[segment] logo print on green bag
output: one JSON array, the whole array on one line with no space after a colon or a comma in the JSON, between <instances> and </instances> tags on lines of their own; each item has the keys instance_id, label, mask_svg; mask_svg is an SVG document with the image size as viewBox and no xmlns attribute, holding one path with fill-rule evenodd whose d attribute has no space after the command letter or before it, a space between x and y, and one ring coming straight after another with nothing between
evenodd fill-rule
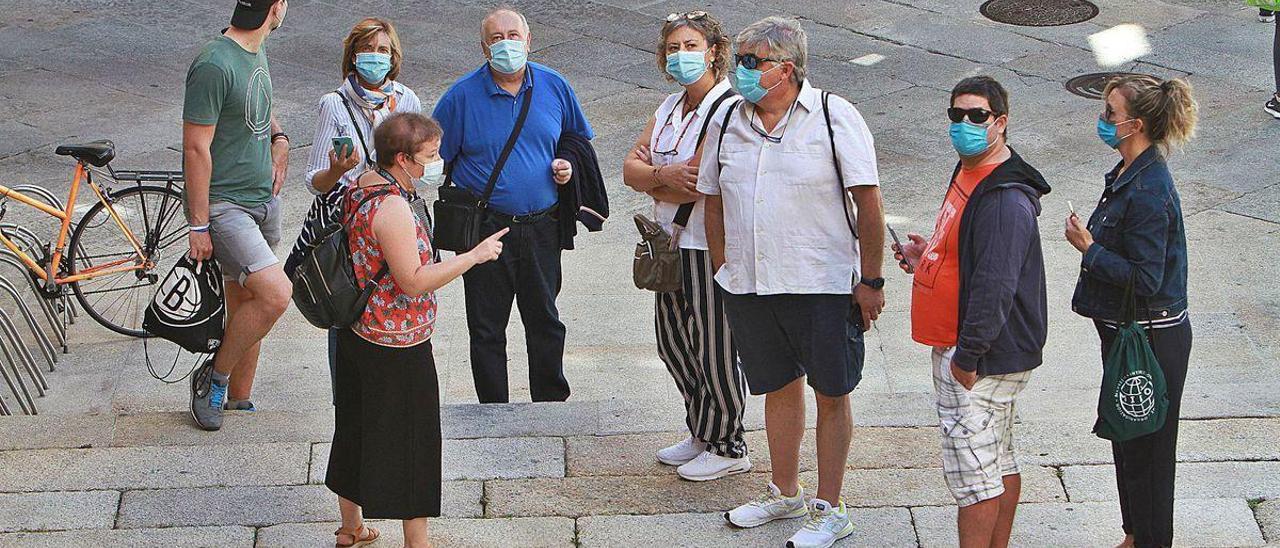
<instances>
[{"instance_id":1,"label":"logo print on green bag","mask_svg":"<svg viewBox=\"0 0 1280 548\"><path fill-rule=\"evenodd\" d=\"M1119 381L1116 385L1115 401L1121 416L1126 419L1137 422L1145 420L1155 412L1156 404L1152 380L1146 371L1139 370L1132 373Z\"/></svg>"}]
</instances>

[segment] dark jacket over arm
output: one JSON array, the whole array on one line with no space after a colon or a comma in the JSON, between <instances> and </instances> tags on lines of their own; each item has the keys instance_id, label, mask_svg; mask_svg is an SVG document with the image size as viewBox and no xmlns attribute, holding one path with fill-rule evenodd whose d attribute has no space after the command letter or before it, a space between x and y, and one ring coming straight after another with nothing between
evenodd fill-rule
<instances>
[{"instance_id":1,"label":"dark jacket over arm","mask_svg":"<svg viewBox=\"0 0 1280 548\"><path fill-rule=\"evenodd\" d=\"M561 248L565 250L572 250L577 232L575 220L582 223L591 233L602 230L604 221L608 218L609 210L607 194L594 147L586 137L573 133L564 133L557 144L556 157L569 161L573 165L571 181L558 187L559 203L559 225Z\"/></svg>"}]
</instances>

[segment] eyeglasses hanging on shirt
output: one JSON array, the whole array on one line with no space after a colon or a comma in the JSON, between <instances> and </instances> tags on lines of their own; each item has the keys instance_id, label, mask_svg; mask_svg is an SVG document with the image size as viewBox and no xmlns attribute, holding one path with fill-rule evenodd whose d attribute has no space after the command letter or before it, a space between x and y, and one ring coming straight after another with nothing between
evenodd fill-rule
<instances>
[{"instance_id":1,"label":"eyeglasses hanging on shirt","mask_svg":"<svg viewBox=\"0 0 1280 548\"><path fill-rule=\"evenodd\" d=\"M756 124L756 108L750 108L751 113L749 120L749 125L756 133L767 141L774 144L780 144L785 136L786 130L788 129L790 121L795 111L798 99L790 107L784 120L779 123L782 125L782 133L776 137Z\"/></svg>"},{"instance_id":2,"label":"eyeglasses hanging on shirt","mask_svg":"<svg viewBox=\"0 0 1280 548\"><path fill-rule=\"evenodd\" d=\"M692 124L693 120L693 116L688 116L688 120L683 125L678 136L675 141L670 150L664 151L654 150L653 154L665 156L669 156L678 154L680 145L687 131ZM669 126L673 128L672 131L676 131L673 122L673 117L676 110L674 106L670 111L666 119L654 140L655 144L659 142L664 130ZM677 105L684 103L685 95L682 95ZM682 113L687 116L689 113Z\"/></svg>"}]
</instances>

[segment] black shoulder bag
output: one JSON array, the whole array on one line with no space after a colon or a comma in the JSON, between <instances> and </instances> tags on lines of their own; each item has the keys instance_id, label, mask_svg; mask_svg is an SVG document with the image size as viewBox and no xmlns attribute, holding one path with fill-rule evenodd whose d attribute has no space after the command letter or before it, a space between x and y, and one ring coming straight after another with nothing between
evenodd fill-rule
<instances>
[{"instance_id":1,"label":"black shoulder bag","mask_svg":"<svg viewBox=\"0 0 1280 548\"><path fill-rule=\"evenodd\" d=\"M448 167L445 181L438 190L438 198L433 205L434 216L433 247L457 253L468 252L481 241L481 225L498 179L505 164L516 143L528 114L533 88L532 83L525 93L520 112L510 135L491 172L482 196L478 199L468 191L452 184L453 161Z\"/></svg>"}]
</instances>

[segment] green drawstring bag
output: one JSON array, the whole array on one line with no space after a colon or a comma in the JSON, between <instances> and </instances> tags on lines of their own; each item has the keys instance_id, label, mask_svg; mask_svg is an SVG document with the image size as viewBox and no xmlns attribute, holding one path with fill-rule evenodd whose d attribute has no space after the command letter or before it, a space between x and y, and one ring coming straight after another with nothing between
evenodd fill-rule
<instances>
[{"instance_id":1,"label":"green drawstring bag","mask_svg":"<svg viewBox=\"0 0 1280 548\"><path fill-rule=\"evenodd\" d=\"M1104 372L1098 406L1098 416L1093 432L1101 438L1117 442L1123 442L1155 432L1162 428L1167 418L1168 400L1166 380L1149 342L1147 330L1135 321L1136 298L1134 292L1134 281L1131 277L1126 289L1121 325L1104 362Z\"/></svg>"},{"instance_id":2,"label":"green drawstring bag","mask_svg":"<svg viewBox=\"0 0 1280 548\"><path fill-rule=\"evenodd\" d=\"M1280 0L1246 0L1246 4L1253 7L1270 11L1280 11Z\"/></svg>"}]
</instances>

